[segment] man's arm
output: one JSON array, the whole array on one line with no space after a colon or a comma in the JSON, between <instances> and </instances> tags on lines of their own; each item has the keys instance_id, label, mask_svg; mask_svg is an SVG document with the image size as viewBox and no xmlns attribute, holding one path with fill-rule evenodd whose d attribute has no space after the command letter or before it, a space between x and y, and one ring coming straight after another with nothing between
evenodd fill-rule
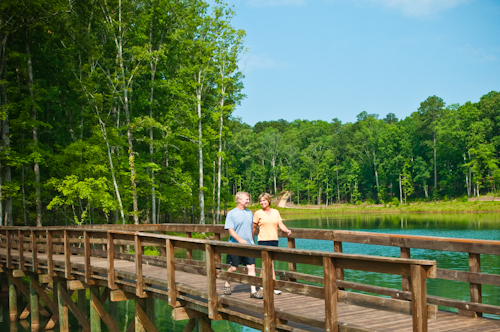
<instances>
[{"instance_id":1,"label":"man's arm","mask_svg":"<svg viewBox=\"0 0 500 332\"><path fill-rule=\"evenodd\" d=\"M233 239L235 239L238 243L243 244L247 244L248 242L244 239L243 239L239 236L238 235L233 228L229 228L231 229L228 229L229 233Z\"/></svg>"}]
</instances>

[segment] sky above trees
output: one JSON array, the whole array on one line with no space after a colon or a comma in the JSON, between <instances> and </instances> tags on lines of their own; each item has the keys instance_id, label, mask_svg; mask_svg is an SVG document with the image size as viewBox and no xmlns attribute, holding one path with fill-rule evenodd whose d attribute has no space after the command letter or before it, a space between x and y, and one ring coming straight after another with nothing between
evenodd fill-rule
<instances>
[{"instance_id":1,"label":"sky above trees","mask_svg":"<svg viewBox=\"0 0 500 332\"><path fill-rule=\"evenodd\" d=\"M487 91L499 91L500 84L500 2L489 0L482 1L466 0L281 0L231 0L237 14L233 22L236 28L245 30L248 51L239 62L244 75L246 97L233 114L251 125L263 121L282 119L289 121L299 119L331 121L335 117L344 122L356 122L356 115L364 111L384 117L393 112L399 119L404 118L417 110L421 102L431 95L438 95L447 105L477 100Z\"/></svg>"}]
</instances>

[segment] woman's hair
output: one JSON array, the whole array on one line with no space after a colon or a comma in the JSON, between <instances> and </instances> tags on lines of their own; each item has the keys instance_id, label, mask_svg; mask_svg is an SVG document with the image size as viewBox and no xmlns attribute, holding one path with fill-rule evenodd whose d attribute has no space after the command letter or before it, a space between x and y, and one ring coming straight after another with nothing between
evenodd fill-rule
<instances>
[{"instance_id":1,"label":"woman's hair","mask_svg":"<svg viewBox=\"0 0 500 332\"><path fill-rule=\"evenodd\" d=\"M266 199L269 203L270 206L271 204L271 198L270 194L266 193L263 193L258 196L258 201L259 203L262 198Z\"/></svg>"},{"instance_id":2,"label":"woman's hair","mask_svg":"<svg viewBox=\"0 0 500 332\"><path fill-rule=\"evenodd\" d=\"M246 192L242 191L240 191L236 193L235 198L236 203L238 203L239 199L243 197L244 196L250 197L250 194Z\"/></svg>"}]
</instances>

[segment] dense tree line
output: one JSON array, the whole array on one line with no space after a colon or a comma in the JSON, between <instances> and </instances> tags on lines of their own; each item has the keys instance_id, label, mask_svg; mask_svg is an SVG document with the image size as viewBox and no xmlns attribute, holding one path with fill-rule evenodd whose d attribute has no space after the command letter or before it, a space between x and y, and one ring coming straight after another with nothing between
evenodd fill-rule
<instances>
[{"instance_id":1,"label":"dense tree line","mask_svg":"<svg viewBox=\"0 0 500 332\"><path fill-rule=\"evenodd\" d=\"M463 105L452 104L447 107L442 99L436 96L431 96L421 103L419 108L407 118L399 120L391 112L382 120L377 114L359 113L356 122L343 124L335 118L332 122L299 120L288 122L283 120L257 123L253 128L237 123L231 139L236 147L234 158L236 185L255 194L264 190L278 194L283 190L293 191L293 201L297 204L311 204L354 203L364 201L376 203L398 202L407 203L409 199L433 200L470 197L482 194L495 194L500 183L500 93L493 91L483 96L477 103L468 102Z\"/></svg>"},{"instance_id":2,"label":"dense tree line","mask_svg":"<svg viewBox=\"0 0 500 332\"><path fill-rule=\"evenodd\" d=\"M43 0L18 1L6 0L0 6L0 109L2 142L1 147L0 224L36 224L108 222L156 222L180 215L193 215L195 205L198 219L204 223L207 203L214 206L214 195L210 195L213 169L222 177L222 146L228 133L228 119L242 96L242 75L236 66L243 51L244 31L235 29L230 23L234 14L229 6L217 1L211 6L200 0L87 0L81 1Z\"/></svg>"},{"instance_id":3,"label":"dense tree line","mask_svg":"<svg viewBox=\"0 0 500 332\"><path fill-rule=\"evenodd\" d=\"M242 97L243 78L237 63L244 51L243 40L245 33L230 25L234 12L220 1L211 6L200 0L147 0L19 1L7 0L0 3L0 225L39 225L95 223L158 223L182 219L204 223L207 216L216 223L237 190L247 190L255 197L263 191L278 195L284 190L290 191L295 204L328 204L369 200L375 202L404 201L419 198L431 200L446 197L476 196L496 191L500 178L498 166L500 147L500 94L492 91L475 103L446 106L440 98L433 96L422 102L420 108L408 118L399 121L392 113L383 119L363 111L354 123L295 120L260 122L252 127L231 116Z\"/></svg>"}]
</instances>

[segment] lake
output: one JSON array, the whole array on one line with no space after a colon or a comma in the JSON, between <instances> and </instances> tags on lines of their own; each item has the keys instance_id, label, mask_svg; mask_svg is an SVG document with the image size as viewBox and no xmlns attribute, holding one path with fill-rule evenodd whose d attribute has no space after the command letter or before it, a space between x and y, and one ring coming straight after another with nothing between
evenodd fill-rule
<instances>
[{"instance_id":1,"label":"lake","mask_svg":"<svg viewBox=\"0 0 500 332\"><path fill-rule=\"evenodd\" d=\"M337 229L399 234L495 240L500 240L500 213L489 213L487 214L409 214L405 215L387 214L383 215L371 214L352 214L321 216L307 216L287 217L286 225L291 228ZM438 267L468 271L468 254L456 253L428 250L412 249L412 258L431 259L437 261ZM453 298L468 301L469 283L440 280L428 280L428 294ZM345 270L345 280L401 289L401 277L382 274L349 270ZM350 253L399 257L399 248L349 243L343 243L343 252ZM161 301L156 301L156 324L159 331L183 331L187 321L174 322L170 318L170 308ZM119 324L120 330L125 331L134 317L134 301L118 302L118 308L120 317ZM333 245L331 241L296 239L296 248L329 251L333 251ZM481 255L481 272L500 274L500 257L491 255ZM500 305L500 287L482 285L483 303ZM212 323L215 331L257 331L252 329L224 321ZM9 323L8 306L6 299L2 299L1 305L0 326L1 331L9 330ZM322 275L322 267L305 266L298 264L297 268L299 272ZM25 331L19 322L10 327L10 331ZM286 270L287 263L277 262L276 268ZM280 247L287 247L287 242L286 238L280 238ZM73 318L70 322L76 332L77 321ZM181 251L175 255L181 257L186 253ZM194 252L196 258L203 254ZM439 308L453 311L452 308ZM103 332L107 330L103 323ZM40 323L43 327L45 322Z\"/></svg>"}]
</instances>

